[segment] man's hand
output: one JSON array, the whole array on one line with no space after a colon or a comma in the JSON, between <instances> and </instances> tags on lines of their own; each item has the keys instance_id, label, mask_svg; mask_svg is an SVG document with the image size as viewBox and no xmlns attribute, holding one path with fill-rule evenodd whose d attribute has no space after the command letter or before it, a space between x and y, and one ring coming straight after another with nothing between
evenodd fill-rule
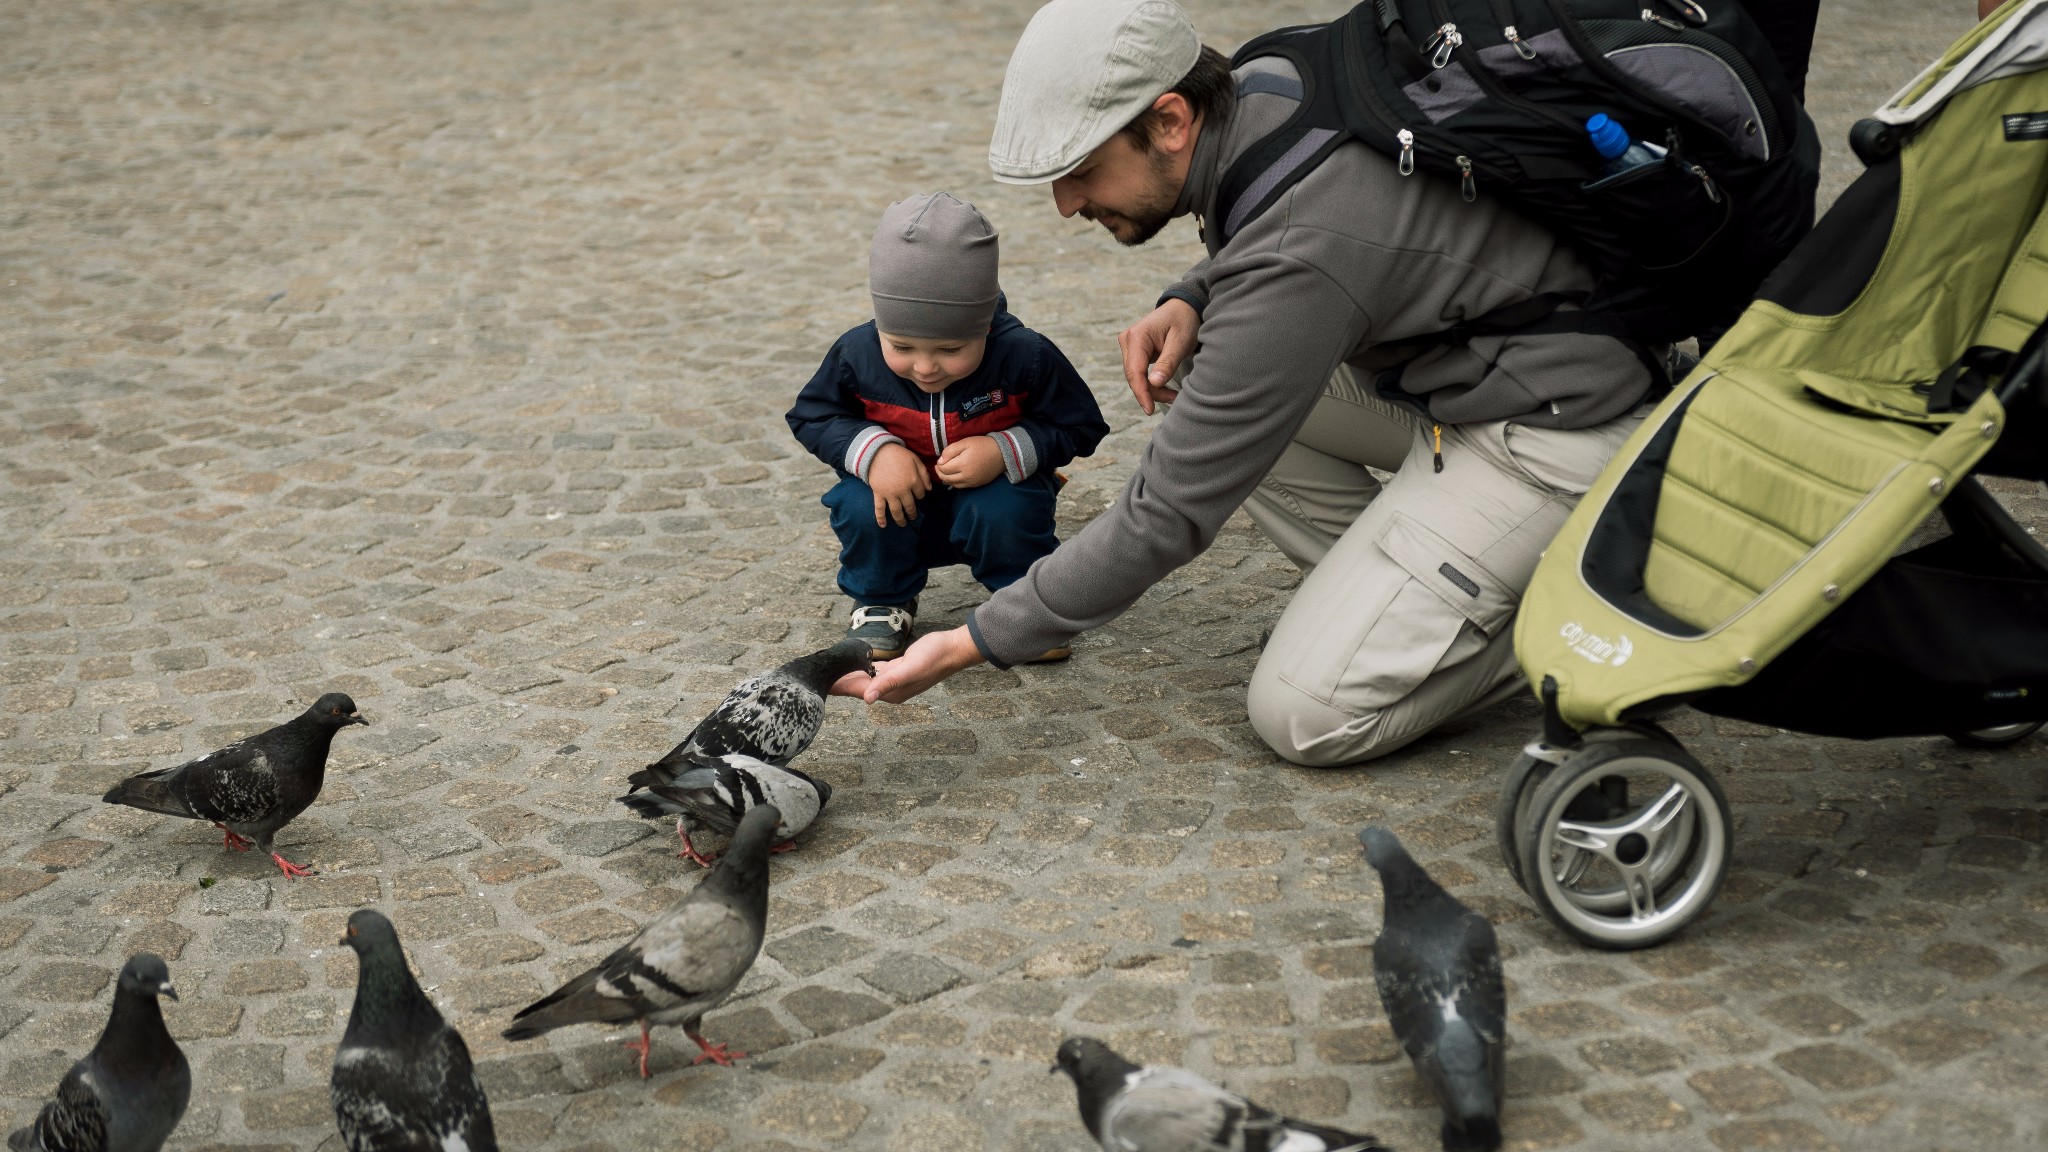
<instances>
[{"instance_id":1,"label":"man's hand","mask_svg":"<svg viewBox=\"0 0 2048 1152\"><path fill-rule=\"evenodd\" d=\"M926 496L931 488L924 463L911 451L900 444L891 443L881 446L870 468L867 481L874 495L877 526L887 527L891 517L898 526L907 526L917 515L916 501Z\"/></svg>"},{"instance_id":2,"label":"man's hand","mask_svg":"<svg viewBox=\"0 0 2048 1152\"><path fill-rule=\"evenodd\" d=\"M833 695L859 697L871 704L879 700L898 704L917 695L957 672L984 661L965 626L945 631L931 633L919 639L898 659L876 663L874 676L859 672L848 673L830 688Z\"/></svg>"},{"instance_id":3,"label":"man's hand","mask_svg":"<svg viewBox=\"0 0 2048 1152\"><path fill-rule=\"evenodd\" d=\"M1167 386L1177 369L1194 350L1201 321L1194 308L1180 298L1170 298L1136 324L1120 333L1118 338L1127 380L1141 410L1148 415L1154 414L1155 404L1172 402L1179 393Z\"/></svg>"},{"instance_id":4,"label":"man's hand","mask_svg":"<svg viewBox=\"0 0 2048 1152\"><path fill-rule=\"evenodd\" d=\"M1001 449L990 436L978 435L963 438L950 444L938 458L934 470L941 482L955 489L975 488L986 485L1005 472Z\"/></svg>"}]
</instances>

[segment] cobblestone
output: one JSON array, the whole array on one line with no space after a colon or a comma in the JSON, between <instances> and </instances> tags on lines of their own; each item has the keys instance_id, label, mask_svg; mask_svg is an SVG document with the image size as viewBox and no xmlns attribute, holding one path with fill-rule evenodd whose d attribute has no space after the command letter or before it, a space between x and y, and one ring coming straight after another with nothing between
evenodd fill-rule
<instances>
[{"instance_id":1,"label":"cobblestone","mask_svg":"<svg viewBox=\"0 0 2048 1152\"><path fill-rule=\"evenodd\" d=\"M1001 70L1030 5L912 0L888 6L491 0L467 7L217 0L138 6L90 0L0 10L7 164L0 190L0 727L0 1126L21 1122L100 1029L112 969L138 948L165 954L185 998L166 1014L195 1067L195 1100L173 1148L332 1148L324 1084L356 971L337 939L353 907L390 913L427 988L471 1042L507 1148L1085 1150L1070 1091L1044 1069L1062 1036L1095 1033L1137 1058L1181 1062L1283 1108L1432 1147L1435 1118L1387 1029L1369 975L1379 893L1350 836L1366 820L1394 825L1439 878L1499 922L1513 984L1507 1134L1517 1149L2038 1148L2048 1032L2048 743L1984 753L1929 739L1857 745L1681 713L1672 727L1727 786L1737 817L1736 867L1713 913L1675 942L1630 956L1593 954L1547 927L1505 876L1489 835L1496 776L1535 726L1519 700L1354 773L1296 770L1263 752L1242 710L1259 637L1299 577L1244 521L1059 666L975 670L904 707L835 701L805 767L838 790L795 854L776 857L767 954L706 1034L755 1055L736 1069L690 1068L687 1041L658 1034L651 1085L601 1028L515 1045L497 1036L513 1009L591 962L697 881L662 824L629 820L609 799L744 675L830 641L844 624L819 497L830 473L793 446L779 415L834 335L865 318L864 245L884 203L941 186L978 202L1004 232L1004 287L1019 316L1056 339L1099 392L1114 433L1062 491L1061 530L1075 531L1115 496L1150 435L1122 393L1113 337L1197 251L1185 224L1135 253L986 175L983 157ZM330 688L351 692L375 723L338 741L322 798L279 842L324 874L292 883L203 828L95 803L109 783L256 731ZM1968 25L1964 2L1826 4L1812 84L1831 198L1855 172L1845 130ZM1218 47L1339 7L1198 1L1189 8ZM951 569L925 595L925 625L955 625L983 594ZM2048 529L2048 500L2012 485L1999 489L2028 524Z\"/></svg>"}]
</instances>

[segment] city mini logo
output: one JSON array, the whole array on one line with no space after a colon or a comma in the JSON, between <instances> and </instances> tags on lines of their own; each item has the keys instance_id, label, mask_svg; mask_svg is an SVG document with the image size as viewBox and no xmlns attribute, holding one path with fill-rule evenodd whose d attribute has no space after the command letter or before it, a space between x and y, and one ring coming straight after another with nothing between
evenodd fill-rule
<instances>
[{"instance_id":1,"label":"city mini logo","mask_svg":"<svg viewBox=\"0 0 2048 1152\"><path fill-rule=\"evenodd\" d=\"M1619 666L1627 662L1633 651L1632 643L1625 635L1610 640L1587 631L1579 622L1567 622L1560 630L1560 635L1575 653L1594 663Z\"/></svg>"}]
</instances>

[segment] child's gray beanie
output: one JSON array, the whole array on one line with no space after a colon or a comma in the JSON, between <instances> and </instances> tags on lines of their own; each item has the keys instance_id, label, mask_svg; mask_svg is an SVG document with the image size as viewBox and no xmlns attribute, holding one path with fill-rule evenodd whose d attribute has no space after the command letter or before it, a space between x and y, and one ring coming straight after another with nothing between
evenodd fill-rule
<instances>
[{"instance_id":1,"label":"child's gray beanie","mask_svg":"<svg viewBox=\"0 0 2048 1152\"><path fill-rule=\"evenodd\" d=\"M973 339L986 334L994 316L998 295L998 235L978 209L942 191L893 203L885 212L871 242L870 287L877 329L893 335L937 339Z\"/></svg>"}]
</instances>

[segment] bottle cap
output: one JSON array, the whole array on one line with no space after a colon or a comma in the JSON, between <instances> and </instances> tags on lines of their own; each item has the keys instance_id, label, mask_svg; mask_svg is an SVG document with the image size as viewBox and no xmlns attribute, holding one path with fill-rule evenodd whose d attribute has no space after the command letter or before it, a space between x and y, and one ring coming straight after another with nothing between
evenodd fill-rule
<instances>
[{"instance_id":1,"label":"bottle cap","mask_svg":"<svg viewBox=\"0 0 2048 1152\"><path fill-rule=\"evenodd\" d=\"M1594 148L1603 159L1611 160L1621 156L1628 150L1631 142L1626 130L1603 112L1589 118L1585 125Z\"/></svg>"}]
</instances>

